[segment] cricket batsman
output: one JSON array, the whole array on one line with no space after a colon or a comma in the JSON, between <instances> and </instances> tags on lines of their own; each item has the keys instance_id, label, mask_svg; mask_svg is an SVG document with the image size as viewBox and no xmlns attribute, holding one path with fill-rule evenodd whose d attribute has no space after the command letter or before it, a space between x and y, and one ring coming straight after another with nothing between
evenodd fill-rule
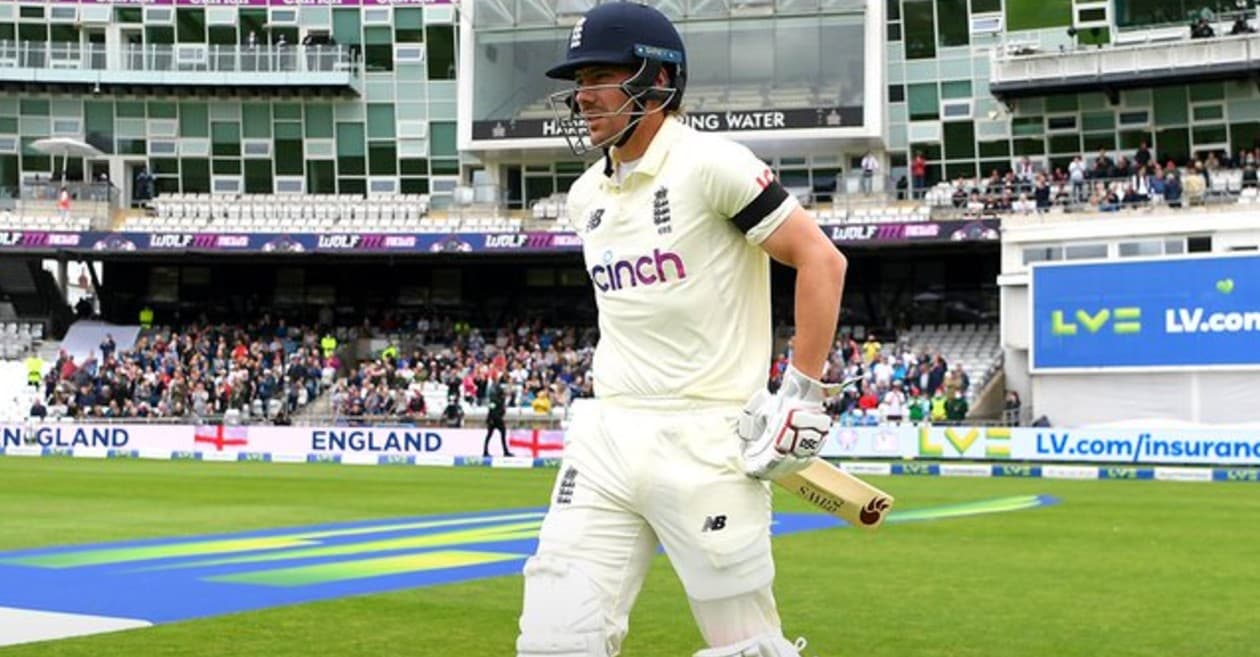
<instances>
[{"instance_id":1,"label":"cricket batsman","mask_svg":"<svg viewBox=\"0 0 1260 657\"><path fill-rule=\"evenodd\" d=\"M784 638L773 592L770 480L801 470L821 448L831 423L822 405L827 393L820 379L836 326L847 262L810 216L748 149L724 138L694 131L679 119L687 76L687 56L678 30L656 9L630 2L610 2L591 9L570 31L565 59L547 72L548 77L572 81L575 86L550 98L562 131L576 155L600 149L604 156L572 185L567 213L582 235L585 264L595 288L600 334L593 365L596 398L573 405L563 461L535 554L526 563L517 657L613 657L619 654L631 611L658 542L680 578L707 646L694 657L798 657L805 643ZM770 257L796 269L795 351L781 387L774 396L765 391L772 346Z\"/></svg>"}]
</instances>

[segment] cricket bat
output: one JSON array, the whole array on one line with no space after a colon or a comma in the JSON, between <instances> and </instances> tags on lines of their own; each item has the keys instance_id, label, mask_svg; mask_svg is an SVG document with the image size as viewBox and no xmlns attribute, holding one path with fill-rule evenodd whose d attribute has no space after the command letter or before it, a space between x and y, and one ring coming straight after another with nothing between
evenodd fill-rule
<instances>
[{"instance_id":1,"label":"cricket bat","mask_svg":"<svg viewBox=\"0 0 1260 657\"><path fill-rule=\"evenodd\" d=\"M807 467L799 472L778 478L775 482L797 496L828 513L841 519L854 526L872 530L878 528L883 522L894 502L893 497L820 458L815 457Z\"/></svg>"}]
</instances>

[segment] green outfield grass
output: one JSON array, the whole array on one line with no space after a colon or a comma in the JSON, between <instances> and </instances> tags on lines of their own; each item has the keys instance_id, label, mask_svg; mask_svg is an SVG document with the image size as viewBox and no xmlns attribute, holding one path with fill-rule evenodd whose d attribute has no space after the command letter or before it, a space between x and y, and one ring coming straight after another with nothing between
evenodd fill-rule
<instances>
[{"instance_id":1,"label":"green outfield grass","mask_svg":"<svg viewBox=\"0 0 1260 657\"><path fill-rule=\"evenodd\" d=\"M873 479L896 496L903 509L1022 494L1050 494L1062 499L1058 506L1005 514L887 526L873 536L846 529L797 534L777 539L778 595L787 635L809 637L807 655L825 657L984 656L1005 657L1244 656L1257 654L1256 591L1260 590L1260 487L1252 483L1201 484L1124 481L1073 482L1032 479L951 479L899 477ZM0 458L0 549L211 533L446 512L545 505L554 471ZM263 656L273 657L512 656L521 582L517 576L285 607L112 634L0 649L2 657ZM687 657L701 647L678 582L662 558L655 564L634 615L623 655L630 657ZM807 510L783 494L776 500L782 510Z\"/></svg>"}]
</instances>

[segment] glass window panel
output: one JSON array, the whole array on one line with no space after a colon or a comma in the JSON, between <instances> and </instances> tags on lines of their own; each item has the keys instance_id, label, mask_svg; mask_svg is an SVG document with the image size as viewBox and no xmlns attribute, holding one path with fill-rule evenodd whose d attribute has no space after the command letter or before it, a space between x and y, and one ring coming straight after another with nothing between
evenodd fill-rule
<instances>
[{"instance_id":1,"label":"glass window panel","mask_svg":"<svg viewBox=\"0 0 1260 657\"><path fill-rule=\"evenodd\" d=\"M1047 117L1047 130L1071 130L1076 128L1077 117L1074 115L1067 116Z\"/></svg>"},{"instance_id":2,"label":"glass window panel","mask_svg":"<svg viewBox=\"0 0 1260 657\"><path fill-rule=\"evenodd\" d=\"M456 122L431 122L430 127L430 154L435 157L448 156L457 156L456 139Z\"/></svg>"},{"instance_id":3,"label":"glass window panel","mask_svg":"<svg viewBox=\"0 0 1260 657\"><path fill-rule=\"evenodd\" d=\"M385 142L371 142L368 147L369 153L369 175L397 175L397 155L395 142L387 141Z\"/></svg>"},{"instance_id":4,"label":"glass window panel","mask_svg":"<svg viewBox=\"0 0 1260 657\"><path fill-rule=\"evenodd\" d=\"M206 43L205 19L205 10L200 8L178 8L176 12L176 18L177 38L180 43Z\"/></svg>"},{"instance_id":5,"label":"glass window panel","mask_svg":"<svg viewBox=\"0 0 1260 657\"><path fill-rule=\"evenodd\" d=\"M240 143L241 137L240 124L233 122L213 122L212 127L212 154L216 156L238 156L242 153Z\"/></svg>"},{"instance_id":6,"label":"glass window panel","mask_svg":"<svg viewBox=\"0 0 1260 657\"><path fill-rule=\"evenodd\" d=\"M955 162L946 164L945 171L946 179L953 180L960 178L968 179L972 179L976 177L976 162Z\"/></svg>"},{"instance_id":7,"label":"glass window panel","mask_svg":"<svg viewBox=\"0 0 1260 657\"><path fill-rule=\"evenodd\" d=\"M360 8L338 8L333 10L333 37L339 44L356 45L362 43Z\"/></svg>"},{"instance_id":8,"label":"glass window panel","mask_svg":"<svg viewBox=\"0 0 1260 657\"><path fill-rule=\"evenodd\" d=\"M277 175L303 175L304 169L303 141L299 139L285 139L277 138L274 143L275 169Z\"/></svg>"},{"instance_id":9,"label":"glass window panel","mask_svg":"<svg viewBox=\"0 0 1260 657\"><path fill-rule=\"evenodd\" d=\"M1128 242L1123 242L1119 243L1118 253L1120 257L1131 257L1154 256L1163 255L1163 242L1158 240L1146 240L1148 241Z\"/></svg>"},{"instance_id":10,"label":"glass window panel","mask_svg":"<svg viewBox=\"0 0 1260 657\"><path fill-rule=\"evenodd\" d=\"M306 183L307 193L314 194L336 194L335 168L333 160L312 160L307 162Z\"/></svg>"},{"instance_id":11,"label":"glass window panel","mask_svg":"<svg viewBox=\"0 0 1260 657\"><path fill-rule=\"evenodd\" d=\"M278 121L281 120L296 120L300 121L302 118L302 105L299 103L282 103L278 102L273 104L272 108L273 112L273 118Z\"/></svg>"},{"instance_id":12,"label":"glass window panel","mask_svg":"<svg viewBox=\"0 0 1260 657\"><path fill-rule=\"evenodd\" d=\"M400 182L400 193L407 194L425 194L429 193L428 178L402 178Z\"/></svg>"},{"instance_id":13,"label":"glass window panel","mask_svg":"<svg viewBox=\"0 0 1260 657\"><path fill-rule=\"evenodd\" d=\"M123 139L121 138L117 140L117 153L125 155L145 155L147 151L146 148L146 140L142 139Z\"/></svg>"},{"instance_id":14,"label":"glass window panel","mask_svg":"<svg viewBox=\"0 0 1260 657\"><path fill-rule=\"evenodd\" d=\"M1095 153L1100 149L1104 149L1110 152L1115 149L1115 135L1107 133L1093 133L1084 135L1082 140L1084 152L1089 153ZM1115 157L1114 153L1110 156Z\"/></svg>"},{"instance_id":15,"label":"glass window panel","mask_svg":"<svg viewBox=\"0 0 1260 657\"><path fill-rule=\"evenodd\" d=\"M1063 94L1046 97L1045 110L1048 112L1070 112L1077 111L1078 107L1077 96L1074 94Z\"/></svg>"},{"instance_id":16,"label":"glass window panel","mask_svg":"<svg viewBox=\"0 0 1260 657\"><path fill-rule=\"evenodd\" d=\"M1106 258L1108 249L1107 244L1079 244L1075 245L1069 245L1064 248L1064 258L1068 260Z\"/></svg>"},{"instance_id":17,"label":"glass window panel","mask_svg":"<svg viewBox=\"0 0 1260 657\"><path fill-rule=\"evenodd\" d=\"M428 175L428 166L427 159L419 158L404 158L399 162L400 173L404 175Z\"/></svg>"},{"instance_id":18,"label":"glass window panel","mask_svg":"<svg viewBox=\"0 0 1260 657\"><path fill-rule=\"evenodd\" d=\"M938 25L939 29L939 46L944 47L965 46L969 44L970 28L967 7L967 0L936 0Z\"/></svg>"},{"instance_id":19,"label":"glass window panel","mask_svg":"<svg viewBox=\"0 0 1260 657\"><path fill-rule=\"evenodd\" d=\"M1001 0L971 0L971 7L972 13L984 13L997 12L1001 11Z\"/></svg>"},{"instance_id":20,"label":"glass window panel","mask_svg":"<svg viewBox=\"0 0 1260 657\"><path fill-rule=\"evenodd\" d=\"M936 56L936 35L934 9L934 3L930 0L904 0L903 7L904 42L906 59L930 59Z\"/></svg>"},{"instance_id":21,"label":"glass window panel","mask_svg":"<svg viewBox=\"0 0 1260 657\"><path fill-rule=\"evenodd\" d=\"M1017 136L1033 136L1042 134L1044 130L1044 118L1041 116L1029 116L1027 117L1016 117L1012 119L1011 124L1012 135Z\"/></svg>"},{"instance_id":22,"label":"glass window panel","mask_svg":"<svg viewBox=\"0 0 1260 657\"><path fill-rule=\"evenodd\" d=\"M1081 152L1081 142L1080 135L1076 134L1070 135L1055 135L1048 137L1048 141L1050 152L1056 154L1075 154Z\"/></svg>"},{"instance_id":23,"label":"glass window panel","mask_svg":"<svg viewBox=\"0 0 1260 657\"><path fill-rule=\"evenodd\" d=\"M275 138L280 139L302 139L302 124L298 122L290 121L275 122L274 128L275 132Z\"/></svg>"},{"instance_id":24,"label":"glass window panel","mask_svg":"<svg viewBox=\"0 0 1260 657\"><path fill-rule=\"evenodd\" d=\"M338 194L361 195L365 195L367 190L365 178L338 178Z\"/></svg>"},{"instance_id":25,"label":"glass window panel","mask_svg":"<svg viewBox=\"0 0 1260 657\"><path fill-rule=\"evenodd\" d=\"M423 28L423 9L419 7L396 7L394 11L394 25L396 29L418 30Z\"/></svg>"},{"instance_id":26,"label":"glass window panel","mask_svg":"<svg viewBox=\"0 0 1260 657\"><path fill-rule=\"evenodd\" d=\"M212 165L212 170L215 175L240 175L242 170L241 167L241 160L233 158L223 158L219 159L214 159Z\"/></svg>"},{"instance_id":27,"label":"glass window panel","mask_svg":"<svg viewBox=\"0 0 1260 657\"><path fill-rule=\"evenodd\" d=\"M1003 140L987 141L983 141L978 144L979 153L981 157L1008 157L1010 154L1010 142L1004 139Z\"/></svg>"},{"instance_id":28,"label":"glass window panel","mask_svg":"<svg viewBox=\"0 0 1260 657\"><path fill-rule=\"evenodd\" d=\"M267 42L267 26L268 18L266 9L251 9L241 8L238 15L238 20L240 31L241 43L249 43L251 34L255 35L253 41L258 44L263 44Z\"/></svg>"},{"instance_id":29,"label":"glass window panel","mask_svg":"<svg viewBox=\"0 0 1260 657\"><path fill-rule=\"evenodd\" d=\"M338 156L336 161L339 175L362 175L366 173L366 156Z\"/></svg>"},{"instance_id":30,"label":"glass window panel","mask_svg":"<svg viewBox=\"0 0 1260 657\"><path fill-rule=\"evenodd\" d=\"M208 104L204 103L190 103L179 103L180 136L184 138L209 138Z\"/></svg>"},{"instance_id":31,"label":"glass window panel","mask_svg":"<svg viewBox=\"0 0 1260 657\"><path fill-rule=\"evenodd\" d=\"M216 45L229 46L239 43L236 26L208 26L208 43Z\"/></svg>"},{"instance_id":32,"label":"glass window panel","mask_svg":"<svg viewBox=\"0 0 1260 657\"><path fill-rule=\"evenodd\" d=\"M272 123L270 106L265 103L244 103L242 107L242 133L244 138L272 138L271 127Z\"/></svg>"},{"instance_id":33,"label":"glass window panel","mask_svg":"<svg viewBox=\"0 0 1260 657\"><path fill-rule=\"evenodd\" d=\"M244 176L244 192L251 194L273 194L273 182L274 178L271 159L248 159L243 161Z\"/></svg>"},{"instance_id":34,"label":"glass window panel","mask_svg":"<svg viewBox=\"0 0 1260 657\"><path fill-rule=\"evenodd\" d=\"M325 104L310 104L306 106L305 136L310 138L330 139L334 137L334 123L332 106Z\"/></svg>"},{"instance_id":35,"label":"glass window panel","mask_svg":"<svg viewBox=\"0 0 1260 657\"><path fill-rule=\"evenodd\" d=\"M146 114L145 109L145 103L138 101L118 101L116 104L116 115L120 118L145 118Z\"/></svg>"},{"instance_id":36,"label":"glass window panel","mask_svg":"<svg viewBox=\"0 0 1260 657\"><path fill-rule=\"evenodd\" d=\"M962 121L960 122L947 122L943 124L943 132L946 160L963 159L974 159L976 155L974 123L970 121Z\"/></svg>"},{"instance_id":37,"label":"glass window panel","mask_svg":"<svg viewBox=\"0 0 1260 657\"><path fill-rule=\"evenodd\" d=\"M1155 119L1156 124L1169 125L1184 124L1188 122L1188 110L1186 98L1186 91L1184 87L1167 87L1161 89L1154 99Z\"/></svg>"},{"instance_id":38,"label":"glass window panel","mask_svg":"<svg viewBox=\"0 0 1260 657\"><path fill-rule=\"evenodd\" d=\"M901 84L894 84L888 86L888 99L890 103L904 102L906 98L905 86Z\"/></svg>"},{"instance_id":39,"label":"glass window panel","mask_svg":"<svg viewBox=\"0 0 1260 657\"><path fill-rule=\"evenodd\" d=\"M1196 145L1205 144L1218 144L1227 142L1227 131L1225 125L1219 124L1217 125L1196 127L1192 129L1193 140Z\"/></svg>"},{"instance_id":40,"label":"glass window panel","mask_svg":"<svg viewBox=\"0 0 1260 657\"><path fill-rule=\"evenodd\" d=\"M388 27L366 27L365 32L364 61L368 71L393 71L393 52L392 29Z\"/></svg>"},{"instance_id":41,"label":"glass window panel","mask_svg":"<svg viewBox=\"0 0 1260 657\"><path fill-rule=\"evenodd\" d=\"M966 99L972 97L972 86L970 81L963 80L961 81L949 81L941 83L941 97L945 99Z\"/></svg>"},{"instance_id":42,"label":"glass window panel","mask_svg":"<svg viewBox=\"0 0 1260 657\"><path fill-rule=\"evenodd\" d=\"M144 39L146 44L169 45L175 43L175 28L168 26L147 26L145 29Z\"/></svg>"},{"instance_id":43,"label":"glass window panel","mask_svg":"<svg viewBox=\"0 0 1260 657\"><path fill-rule=\"evenodd\" d=\"M85 141L106 153L114 153L114 104L110 102L99 102L89 101L84 104L85 118L84 125Z\"/></svg>"},{"instance_id":44,"label":"glass window panel","mask_svg":"<svg viewBox=\"0 0 1260 657\"><path fill-rule=\"evenodd\" d=\"M433 159L431 162L431 171L433 175L457 175L459 172L459 159Z\"/></svg>"},{"instance_id":45,"label":"glass window panel","mask_svg":"<svg viewBox=\"0 0 1260 657\"><path fill-rule=\"evenodd\" d=\"M1024 156L1041 155L1045 153L1045 147L1044 140L1040 138L1033 139L1031 138L1018 138L1013 141L1013 154L1016 156Z\"/></svg>"},{"instance_id":46,"label":"glass window panel","mask_svg":"<svg viewBox=\"0 0 1260 657\"><path fill-rule=\"evenodd\" d=\"M1219 100L1224 100L1224 84L1217 82L1190 85L1189 90L1189 97L1192 102Z\"/></svg>"},{"instance_id":47,"label":"glass window panel","mask_svg":"<svg viewBox=\"0 0 1260 657\"><path fill-rule=\"evenodd\" d=\"M1008 32L1012 31L1042 29L1057 27L1069 27L1072 23L1072 0L1006 0L1006 27Z\"/></svg>"},{"instance_id":48,"label":"glass window panel","mask_svg":"<svg viewBox=\"0 0 1260 657\"><path fill-rule=\"evenodd\" d=\"M1189 132L1188 128L1171 128L1157 131L1155 145L1161 161L1166 161L1170 159L1179 164L1184 164L1188 162L1190 153Z\"/></svg>"},{"instance_id":49,"label":"glass window panel","mask_svg":"<svg viewBox=\"0 0 1260 657\"><path fill-rule=\"evenodd\" d=\"M395 111L392 103L368 103L367 108L367 135L369 139L395 138Z\"/></svg>"},{"instance_id":50,"label":"glass window panel","mask_svg":"<svg viewBox=\"0 0 1260 657\"><path fill-rule=\"evenodd\" d=\"M447 25L434 25L426 27L426 56L429 79L436 80L455 80L455 43L453 26Z\"/></svg>"},{"instance_id":51,"label":"glass window panel","mask_svg":"<svg viewBox=\"0 0 1260 657\"><path fill-rule=\"evenodd\" d=\"M926 83L924 84L913 84L907 85L907 92L909 115L912 120L930 120L939 118L939 104L937 83Z\"/></svg>"},{"instance_id":52,"label":"glass window panel","mask_svg":"<svg viewBox=\"0 0 1260 657\"><path fill-rule=\"evenodd\" d=\"M1148 146L1152 143L1152 132L1141 130L1136 131L1125 131L1119 133L1119 148L1127 150L1134 150L1140 147L1144 141Z\"/></svg>"},{"instance_id":53,"label":"glass window panel","mask_svg":"<svg viewBox=\"0 0 1260 657\"><path fill-rule=\"evenodd\" d=\"M1193 108L1193 117L1195 122L1212 121L1218 121L1224 118L1224 109L1222 105L1208 105L1204 106L1197 106Z\"/></svg>"},{"instance_id":54,"label":"glass window panel","mask_svg":"<svg viewBox=\"0 0 1260 657\"><path fill-rule=\"evenodd\" d=\"M80 40L79 29L73 25L55 24L50 27L50 41L58 43L78 43Z\"/></svg>"},{"instance_id":55,"label":"glass window panel","mask_svg":"<svg viewBox=\"0 0 1260 657\"><path fill-rule=\"evenodd\" d=\"M347 123L343 122L337 124L337 155L342 156L362 156L366 155L365 144L364 125L359 123Z\"/></svg>"},{"instance_id":56,"label":"glass window panel","mask_svg":"<svg viewBox=\"0 0 1260 657\"><path fill-rule=\"evenodd\" d=\"M1241 149L1250 149L1260 146L1260 122L1247 122L1243 123L1233 123L1229 125L1230 140L1233 150L1237 151Z\"/></svg>"},{"instance_id":57,"label":"glass window panel","mask_svg":"<svg viewBox=\"0 0 1260 657\"><path fill-rule=\"evenodd\" d=\"M178 115L178 111L176 103L172 102L152 101L147 103L148 117L152 119L175 119Z\"/></svg>"},{"instance_id":58,"label":"glass window panel","mask_svg":"<svg viewBox=\"0 0 1260 657\"><path fill-rule=\"evenodd\" d=\"M151 158L149 163L154 175L178 175L179 171L179 160L175 158Z\"/></svg>"},{"instance_id":59,"label":"glass window panel","mask_svg":"<svg viewBox=\"0 0 1260 657\"><path fill-rule=\"evenodd\" d=\"M50 113L50 104L48 100L43 99L24 98L20 100L19 111L21 115L30 116L48 116Z\"/></svg>"},{"instance_id":60,"label":"glass window panel","mask_svg":"<svg viewBox=\"0 0 1260 657\"><path fill-rule=\"evenodd\" d=\"M186 193L210 193L210 163L208 159L200 158L181 158L181 171L180 176L181 188Z\"/></svg>"},{"instance_id":61,"label":"glass window panel","mask_svg":"<svg viewBox=\"0 0 1260 657\"><path fill-rule=\"evenodd\" d=\"M887 0L886 5L886 18L890 21L899 20L901 15L901 0Z\"/></svg>"},{"instance_id":62,"label":"glass window panel","mask_svg":"<svg viewBox=\"0 0 1260 657\"><path fill-rule=\"evenodd\" d=\"M933 143L923 142L911 144L911 153L923 153L925 158L930 161L936 161L941 159L942 153L942 149L940 143Z\"/></svg>"},{"instance_id":63,"label":"glass window panel","mask_svg":"<svg viewBox=\"0 0 1260 657\"><path fill-rule=\"evenodd\" d=\"M115 21L119 23L143 23L143 9L139 7L114 7L114 13Z\"/></svg>"},{"instance_id":64,"label":"glass window panel","mask_svg":"<svg viewBox=\"0 0 1260 657\"><path fill-rule=\"evenodd\" d=\"M1107 112L1087 112L1082 115L1082 129L1085 131L1115 131L1115 116L1113 112Z\"/></svg>"},{"instance_id":65,"label":"glass window panel","mask_svg":"<svg viewBox=\"0 0 1260 657\"><path fill-rule=\"evenodd\" d=\"M0 133L7 134L16 134L18 131L18 119L15 117L0 117Z\"/></svg>"}]
</instances>

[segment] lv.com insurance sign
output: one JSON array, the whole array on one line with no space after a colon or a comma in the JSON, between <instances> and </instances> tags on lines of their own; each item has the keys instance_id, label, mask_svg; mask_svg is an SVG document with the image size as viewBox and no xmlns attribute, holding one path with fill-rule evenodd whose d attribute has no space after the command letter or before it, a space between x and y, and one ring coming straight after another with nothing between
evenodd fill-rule
<instances>
[{"instance_id":1,"label":"lv.com insurance sign","mask_svg":"<svg viewBox=\"0 0 1260 657\"><path fill-rule=\"evenodd\" d=\"M1032 329L1031 368L1035 373L1105 368L1138 369L1224 367L1260 369L1260 255L1235 256L1169 258L1077 264L1043 264L1032 267L1031 281Z\"/></svg>"}]
</instances>

